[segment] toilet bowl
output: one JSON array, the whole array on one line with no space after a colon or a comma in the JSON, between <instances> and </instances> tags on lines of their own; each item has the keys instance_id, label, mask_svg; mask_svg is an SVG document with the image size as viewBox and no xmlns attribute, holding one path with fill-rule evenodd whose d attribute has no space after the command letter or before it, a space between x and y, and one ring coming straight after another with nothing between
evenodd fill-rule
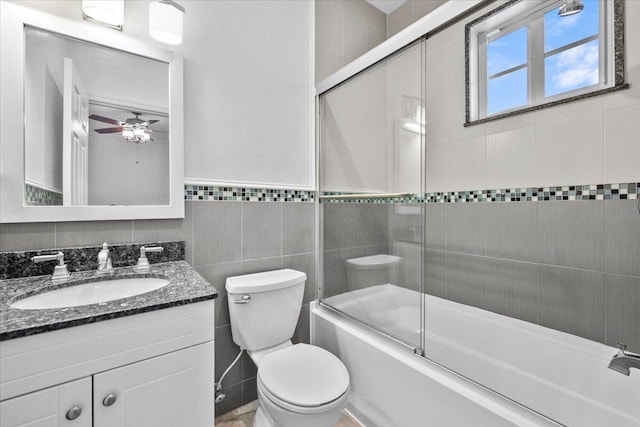
<instances>
[{"instance_id":1,"label":"toilet bowl","mask_svg":"<svg viewBox=\"0 0 640 427\"><path fill-rule=\"evenodd\" d=\"M341 416L348 396L349 378L347 370L339 359L324 349L306 344L297 344L270 354L262 362L258 370L257 385L260 405L273 420L275 426L295 426L318 427L333 426Z\"/></svg>"},{"instance_id":2,"label":"toilet bowl","mask_svg":"<svg viewBox=\"0 0 640 427\"><path fill-rule=\"evenodd\" d=\"M259 407L254 422L255 427L333 427L342 414L347 401L350 384L348 371L342 362L333 354L322 348L307 344L292 344L291 339L299 316L306 278L305 273L287 269L227 278L226 282L233 340L248 353L258 368L257 385Z\"/></svg>"}]
</instances>

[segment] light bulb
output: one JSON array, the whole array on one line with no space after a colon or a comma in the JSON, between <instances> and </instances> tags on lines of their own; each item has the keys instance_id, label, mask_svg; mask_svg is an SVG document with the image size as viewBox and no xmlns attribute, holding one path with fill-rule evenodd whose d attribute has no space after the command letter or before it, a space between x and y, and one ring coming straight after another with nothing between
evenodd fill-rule
<instances>
[{"instance_id":1,"label":"light bulb","mask_svg":"<svg viewBox=\"0 0 640 427\"><path fill-rule=\"evenodd\" d=\"M122 28L124 17L124 0L82 0L82 9L85 18L102 23L114 28L122 30Z\"/></svg>"},{"instance_id":2,"label":"light bulb","mask_svg":"<svg viewBox=\"0 0 640 427\"><path fill-rule=\"evenodd\" d=\"M183 17L185 12L184 8L171 0L162 0L154 2L149 5L149 32L152 37L164 43L172 45L178 45L182 43L183 27Z\"/></svg>"}]
</instances>

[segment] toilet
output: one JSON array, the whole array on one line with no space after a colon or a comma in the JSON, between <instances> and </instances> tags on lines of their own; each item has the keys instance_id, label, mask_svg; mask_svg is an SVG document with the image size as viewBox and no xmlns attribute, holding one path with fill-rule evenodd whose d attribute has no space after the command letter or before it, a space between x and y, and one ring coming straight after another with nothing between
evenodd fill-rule
<instances>
[{"instance_id":1,"label":"toilet","mask_svg":"<svg viewBox=\"0 0 640 427\"><path fill-rule=\"evenodd\" d=\"M348 371L342 362L330 352L319 347L306 344L293 344L291 340L297 323L302 304L306 274L295 270L284 269L227 278L226 285L233 340L241 349L245 349L258 368L257 381L258 400L259 404L254 423L255 427L332 427L339 420L346 405L350 384Z\"/></svg>"},{"instance_id":2,"label":"toilet","mask_svg":"<svg viewBox=\"0 0 640 427\"><path fill-rule=\"evenodd\" d=\"M398 280L401 257L385 254L379 254L362 257L349 259L345 260L347 275L347 290L353 291L378 285L393 284L397 284Z\"/></svg>"}]
</instances>

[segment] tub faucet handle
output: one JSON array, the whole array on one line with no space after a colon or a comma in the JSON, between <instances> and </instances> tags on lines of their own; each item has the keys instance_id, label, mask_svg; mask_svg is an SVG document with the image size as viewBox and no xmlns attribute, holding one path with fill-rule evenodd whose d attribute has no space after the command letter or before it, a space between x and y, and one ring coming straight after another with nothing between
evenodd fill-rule
<instances>
[{"instance_id":1,"label":"tub faucet handle","mask_svg":"<svg viewBox=\"0 0 640 427\"><path fill-rule=\"evenodd\" d=\"M620 355L625 355L626 353L625 351L627 347L627 345L623 343L617 343L617 346L619 350L618 353Z\"/></svg>"}]
</instances>

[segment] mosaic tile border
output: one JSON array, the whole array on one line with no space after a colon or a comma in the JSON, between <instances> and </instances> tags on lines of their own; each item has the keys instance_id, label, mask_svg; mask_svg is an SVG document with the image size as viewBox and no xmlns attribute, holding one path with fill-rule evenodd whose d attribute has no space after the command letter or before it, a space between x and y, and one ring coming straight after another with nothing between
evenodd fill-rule
<instances>
[{"instance_id":1,"label":"mosaic tile border","mask_svg":"<svg viewBox=\"0 0 640 427\"><path fill-rule=\"evenodd\" d=\"M408 204L425 203L425 196L421 194L416 194L411 197L406 197L362 198L358 198L324 199L319 200L323 203L357 203L380 204ZM323 192L321 196L347 196L354 193L328 192Z\"/></svg>"},{"instance_id":2,"label":"mosaic tile border","mask_svg":"<svg viewBox=\"0 0 640 427\"><path fill-rule=\"evenodd\" d=\"M283 189L250 188L238 187L227 187L200 185L184 185L184 197L185 201L245 201L259 202L263 201L270 202L315 202L316 196L314 191Z\"/></svg>"},{"instance_id":3,"label":"mosaic tile border","mask_svg":"<svg viewBox=\"0 0 640 427\"><path fill-rule=\"evenodd\" d=\"M422 196L418 195L416 197L406 198L360 199L322 199L321 203L399 203L403 204L418 203L470 203L485 202L489 203L504 202L566 201L587 200L633 200L640 199L640 182L638 183L621 183L563 186L516 188L481 190L426 193ZM346 195L350 193L323 192L322 196L340 196Z\"/></svg>"},{"instance_id":4,"label":"mosaic tile border","mask_svg":"<svg viewBox=\"0 0 640 427\"><path fill-rule=\"evenodd\" d=\"M48 190L35 186L29 184L25 184L25 201L28 205L47 206L57 206L63 204L63 195L60 193Z\"/></svg>"}]
</instances>

